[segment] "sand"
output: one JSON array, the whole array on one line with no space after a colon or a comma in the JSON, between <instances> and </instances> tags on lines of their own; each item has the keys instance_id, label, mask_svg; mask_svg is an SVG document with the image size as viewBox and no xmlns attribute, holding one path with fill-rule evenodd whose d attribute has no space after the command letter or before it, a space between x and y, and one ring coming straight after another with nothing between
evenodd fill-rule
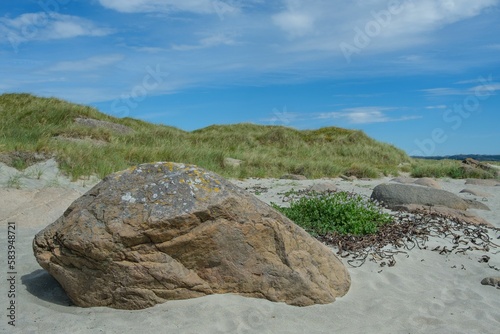
<instances>
[{"instance_id":1,"label":"sand","mask_svg":"<svg viewBox=\"0 0 500 334\"><path fill-rule=\"evenodd\" d=\"M55 280L39 267L32 253L31 243L35 234L60 216L70 204L93 185L97 180L72 183L61 175L53 164L47 173L53 181L25 175L19 179L24 183L21 189L6 188L6 183L15 171L9 170L2 166L0 178L0 241L2 245L0 257L0 333L136 333L145 331L163 333L498 333L500 326L500 289L479 284L484 277L500 276L500 272L478 261L484 255L490 256L490 265L500 266L500 248L487 252L476 251L459 254L441 255L437 252L416 249L396 256L397 264L393 267L384 267L369 261L359 268L348 267L353 284L347 295L328 305L318 305L302 308L234 295L214 295L195 299L169 302L140 311L128 311L105 308L82 308L72 305L65 293ZM338 179L297 181L266 179L232 180L236 184L251 191L259 189L256 196L266 202L280 202L279 193L292 189L304 189L315 183L332 183L341 189L369 195L374 186L383 182L389 182L390 178L349 182ZM489 198L477 198L490 207L492 211L473 211L494 225L500 228L500 187L466 186L464 180L440 179L439 183L443 188L466 198L476 198L468 194L460 194L461 190L468 188L490 194ZM7 222L16 222L16 273L15 298L8 298L9 285L7 271ZM15 300L15 327L9 326L8 309L10 300ZM448 241L436 238L430 243L446 245ZM499 237L492 232L493 239Z\"/></svg>"}]
</instances>

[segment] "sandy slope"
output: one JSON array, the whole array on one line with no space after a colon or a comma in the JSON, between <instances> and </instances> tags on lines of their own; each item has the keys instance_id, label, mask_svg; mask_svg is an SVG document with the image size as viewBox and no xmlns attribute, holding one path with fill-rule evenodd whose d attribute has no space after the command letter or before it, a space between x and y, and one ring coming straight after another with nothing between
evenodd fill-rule
<instances>
[{"instance_id":1,"label":"sandy slope","mask_svg":"<svg viewBox=\"0 0 500 334\"><path fill-rule=\"evenodd\" d=\"M31 186L32 189L0 189L0 241L3 246L0 256L0 332L40 333L136 333L145 331L164 333L422 333L497 333L500 326L500 290L479 284L485 276L500 276L498 272L477 260L486 253L476 251L461 255L443 255L427 250L416 250L397 256L397 265L390 268L369 262L359 268L349 268L352 279L352 287L348 294L332 304L301 308L233 295L215 295L197 299L170 302L140 311L125 311L106 308L82 308L73 306L57 283L39 267L32 253L31 242L35 234L62 214L69 204L90 187L81 185L52 188ZM337 179L300 181L251 179L244 181L234 181L237 185L250 188L260 186L258 197L267 202L280 202L277 193L293 188L302 189L315 182L332 182L342 189L369 195L375 185L389 179L348 182ZM16 292L16 329L7 324L8 291L6 255L8 221L16 222L17 281ZM483 202L491 208L491 212L475 211L496 226L500 228L500 187L474 187L492 195ZM444 189L457 193L466 187L463 180L439 180ZM490 263L500 266L500 249L489 251ZM448 242L444 240L431 240L436 244ZM461 196L471 198L470 194Z\"/></svg>"}]
</instances>

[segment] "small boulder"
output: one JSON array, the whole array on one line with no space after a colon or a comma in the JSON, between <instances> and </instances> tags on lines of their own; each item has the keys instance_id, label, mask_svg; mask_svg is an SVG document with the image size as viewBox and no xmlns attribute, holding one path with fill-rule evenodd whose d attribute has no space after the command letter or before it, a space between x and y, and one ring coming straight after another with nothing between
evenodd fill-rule
<instances>
[{"instance_id":1,"label":"small boulder","mask_svg":"<svg viewBox=\"0 0 500 334\"><path fill-rule=\"evenodd\" d=\"M129 134L135 132L132 128L119 124L106 121L103 121L90 118L75 118L74 122L80 125L92 128L104 128L122 134Z\"/></svg>"},{"instance_id":2,"label":"small boulder","mask_svg":"<svg viewBox=\"0 0 500 334\"><path fill-rule=\"evenodd\" d=\"M467 185L471 185L486 186L491 187L496 186L500 186L500 180L494 179L467 179L465 184Z\"/></svg>"},{"instance_id":3,"label":"small boulder","mask_svg":"<svg viewBox=\"0 0 500 334\"><path fill-rule=\"evenodd\" d=\"M474 168L482 169L487 171L491 171L492 169L489 165L481 162L472 158L467 158L462 161L462 162L464 165L473 167Z\"/></svg>"},{"instance_id":4,"label":"small boulder","mask_svg":"<svg viewBox=\"0 0 500 334\"><path fill-rule=\"evenodd\" d=\"M353 175L348 176L346 175L341 175L339 176L342 180L352 182L352 181L356 181L357 179L357 177Z\"/></svg>"},{"instance_id":5,"label":"small boulder","mask_svg":"<svg viewBox=\"0 0 500 334\"><path fill-rule=\"evenodd\" d=\"M390 183L382 184L375 187L370 198L382 203L389 208L391 208L399 205L414 204L429 206L443 206L459 210L466 210L468 207L467 203L460 197L452 193L443 190L404 184Z\"/></svg>"},{"instance_id":6,"label":"small boulder","mask_svg":"<svg viewBox=\"0 0 500 334\"><path fill-rule=\"evenodd\" d=\"M390 180L393 182L405 184L415 183L416 179L408 177L400 176L402 177L397 177Z\"/></svg>"},{"instance_id":7,"label":"small boulder","mask_svg":"<svg viewBox=\"0 0 500 334\"><path fill-rule=\"evenodd\" d=\"M326 182L327 183L318 183L314 184L307 189L307 191L319 193L322 193L335 192L339 190L335 184Z\"/></svg>"},{"instance_id":8,"label":"small boulder","mask_svg":"<svg viewBox=\"0 0 500 334\"><path fill-rule=\"evenodd\" d=\"M488 278L484 278L481 282L482 285L488 285L493 286L499 289L500 289L500 277L486 277Z\"/></svg>"},{"instance_id":9,"label":"small boulder","mask_svg":"<svg viewBox=\"0 0 500 334\"><path fill-rule=\"evenodd\" d=\"M211 294L232 293L300 306L329 303L346 294L350 286L349 272L332 251L267 204L215 174L192 165L169 163L158 163L141 165L109 176L73 203L59 219L36 235L33 242L34 254L39 264L58 280L74 303L82 307L103 306L124 309L141 309L170 300L193 298Z\"/></svg>"},{"instance_id":10,"label":"small boulder","mask_svg":"<svg viewBox=\"0 0 500 334\"><path fill-rule=\"evenodd\" d=\"M223 163L224 167L237 168L239 168L244 161L242 160L231 158L224 158Z\"/></svg>"},{"instance_id":11,"label":"small boulder","mask_svg":"<svg viewBox=\"0 0 500 334\"><path fill-rule=\"evenodd\" d=\"M475 200L469 199L465 199L466 203L467 203L469 208L472 209L482 210L487 211L491 211L491 209L486 205L485 204Z\"/></svg>"},{"instance_id":12,"label":"small boulder","mask_svg":"<svg viewBox=\"0 0 500 334\"><path fill-rule=\"evenodd\" d=\"M492 197L492 195L487 193L471 189L463 189L460 193L470 194L471 195L484 198Z\"/></svg>"}]
</instances>

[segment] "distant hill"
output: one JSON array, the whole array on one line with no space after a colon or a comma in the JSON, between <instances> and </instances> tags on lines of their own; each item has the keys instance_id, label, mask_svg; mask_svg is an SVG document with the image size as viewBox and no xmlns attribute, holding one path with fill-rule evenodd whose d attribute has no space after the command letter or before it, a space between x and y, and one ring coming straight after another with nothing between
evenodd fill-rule
<instances>
[{"instance_id":1,"label":"distant hill","mask_svg":"<svg viewBox=\"0 0 500 334\"><path fill-rule=\"evenodd\" d=\"M228 177L279 177L284 174L301 174L310 178L335 177L343 174L361 177L377 177L383 174L397 174L400 163L407 163L411 161L405 152L391 145L376 141L361 131L350 130L334 127L302 131L280 126L267 126L251 124L213 125L190 133L171 126L157 125L131 118L118 119L102 113L92 107L70 103L56 98L44 98L26 94L2 94L0 98L0 157L0 161L8 161L19 169L23 169L32 162L34 156L56 156L62 170L75 178L95 174L101 177L136 164L157 161L171 161L195 164ZM225 158L232 158L244 161L239 168L225 163ZM114 123L102 126L105 122Z\"/></svg>"},{"instance_id":2,"label":"distant hill","mask_svg":"<svg viewBox=\"0 0 500 334\"><path fill-rule=\"evenodd\" d=\"M458 160L462 161L466 159L466 158L470 158L474 159L478 161L500 161L500 155L487 155L467 154L458 154L460 155L442 156L413 156L412 158L422 159L439 160L446 160L444 159L452 160Z\"/></svg>"}]
</instances>

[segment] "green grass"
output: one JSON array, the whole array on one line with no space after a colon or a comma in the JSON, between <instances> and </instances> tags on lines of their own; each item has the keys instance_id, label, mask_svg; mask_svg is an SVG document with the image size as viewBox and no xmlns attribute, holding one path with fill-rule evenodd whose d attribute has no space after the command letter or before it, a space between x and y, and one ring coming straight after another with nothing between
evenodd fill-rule
<instances>
[{"instance_id":1,"label":"green grass","mask_svg":"<svg viewBox=\"0 0 500 334\"><path fill-rule=\"evenodd\" d=\"M405 153L393 146L375 141L362 132L332 127L305 131L279 126L266 126L251 124L215 125L191 132L187 132L171 126L157 125L130 118L119 119L106 115L91 107L71 103L54 98L42 98L27 94L2 94L0 98L0 152L33 152L55 154L62 170L74 178L94 174L101 177L136 164L157 161L169 161L195 164L218 173L226 177L278 177L287 173L302 174L310 178L335 177L342 174L373 178L385 175L398 175L398 163L412 161ZM76 117L84 117L112 122L130 127L135 131L129 134L119 134L104 128L89 128L74 122ZM89 142L72 142L54 139L55 137L88 138L107 142L102 147ZM224 167L223 160L227 157L243 160L243 165L239 168ZM22 170L27 166L25 161L17 161L15 167Z\"/></svg>"},{"instance_id":2,"label":"green grass","mask_svg":"<svg viewBox=\"0 0 500 334\"><path fill-rule=\"evenodd\" d=\"M14 188L19 189L21 188L21 184L20 180L22 176L20 175L12 175L14 176L10 176L6 184L7 188Z\"/></svg>"},{"instance_id":3,"label":"green grass","mask_svg":"<svg viewBox=\"0 0 500 334\"><path fill-rule=\"evenodd\" d=\"M41 168L37 166L30 171L29 172L25 172L25 176L38 179L39 181L43 175L45 171Z\"/></svg>"},{"instance_id":4,"label":"green grass","mask_svg":"<svg viewBox=\"0 0 500 334\"><path fill-rule=\"evenodd\" d=\"M454 160L438 160L416 159L412 162L411 175L413 177L448 177L456 179L476 178L485 179L492 179L500 177L495 171L489 171L476 168L466 168L460 161Z\"/></svg>"},{"instance_id":5,"label":"green grass","mask_svg":"<svg viewBox=\"0 0 500 334\"><path fill-rule=\"evenodd\" d=\"M381 208L375 203L369 200L365 199L359 195L345 192L336 192L338 193L318 194L307 195L291 201L290 207L281 207L273 203L272 206L276 209L280 211L290 219L313 235L324 235L330 233L361 235L376 233L381 225L393 222L393 218L389 214L383 213Z\"/></svg>"}]
</instances>

